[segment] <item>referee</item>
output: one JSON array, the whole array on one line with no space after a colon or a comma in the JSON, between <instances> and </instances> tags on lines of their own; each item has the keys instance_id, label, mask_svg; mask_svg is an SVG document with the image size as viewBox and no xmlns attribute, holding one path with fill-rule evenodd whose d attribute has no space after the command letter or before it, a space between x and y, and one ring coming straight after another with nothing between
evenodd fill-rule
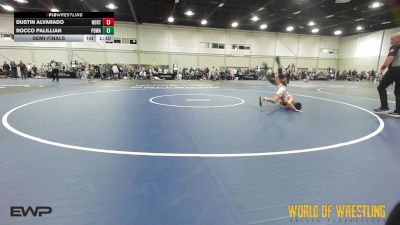
<instances>
[{"instance_id":1,"label":"referee","mask_svg":"<svg viewBox=\"0 0 400 225\"><path fill-rule=\"evenodd\" d=\"M391 38L391 46L389 50L389 53L384 62L380 70L379 75L381 75L386 68L388 68L387 72L383 76L377 89L379 93L381 103L381 107L374 110L377 113L385 113L389 111L387 96L387 92L386 91L387 87L394 83L395 83L395 90L394 92L396 100L396 108L393 112L387 113L390 115L396 117L400 117L400 50L399 52L400 46L400 32L395 34Z\"/></svg>"}]
</instances>

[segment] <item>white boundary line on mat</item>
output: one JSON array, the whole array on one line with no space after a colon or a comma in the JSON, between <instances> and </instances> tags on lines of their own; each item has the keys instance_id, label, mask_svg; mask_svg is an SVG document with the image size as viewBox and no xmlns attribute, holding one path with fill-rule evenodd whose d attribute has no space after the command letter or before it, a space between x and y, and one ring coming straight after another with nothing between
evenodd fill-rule
<instances>
[{"instance_id":1,"label":"white boundary line on mat","mask_svg":"<svg viewBox=\"0 0 400 225\"><path fill-rule=\"evenodd\" d=\"M168 157L192 157L215 158L246 157L272 156L277 155L285 155L321 151L347 146L362 142L372 138L381 132L384 128L384 123L382 119L369 110L363 108L352 104L330 99L304 95L295 95L309 98L327 101L352 107L368 113L378 120L379 124L378 128L370 134L356 139L341 143L319 147L300 149L281 151L274 151L254 153L158 153L152 152L130 151L107 149L103 149L87 147L65 144L39 138L29 134L21 132L9 124L8 119L11 114L21 108L41 102L54 99L89 94L112 92L131 91L136 89L123 89L121 90L111 90L88 92L84 92L80 93L63 95L41 99L18 106L5 113L2 118L2 123L4 127L13 133L22 137L45 144L68 149L91 152L122 155L143 156ZM237 91L252 91L254 90L242 90L238 89ZM262 91L254 91L258 92Z\"/></svg>"}]
</instances>

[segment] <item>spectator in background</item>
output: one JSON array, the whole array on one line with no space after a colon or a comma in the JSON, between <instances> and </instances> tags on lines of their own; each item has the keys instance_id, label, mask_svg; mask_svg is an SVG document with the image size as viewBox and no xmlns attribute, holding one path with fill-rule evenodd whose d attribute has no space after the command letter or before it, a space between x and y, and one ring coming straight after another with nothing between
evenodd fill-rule
<instances>
[{"instance_id":1,"label":"spectator in background","mask_svg":"<svg viewBox=\"0 0 400 225\"><path fill-rule=\"evenodd\" d=\"M113 79L117 80L118 79L119 71L118 67L117 67L115 63L112 68L113 78Z\"/></svg>"},{"instance_id":2,"label":"spectator in background","mask_svg":"<svg viewBox=\"0 0 400 225\"><path fill-rule=\"evenodd\" d=\"M23 79L27 79L27 68L25 64L21 61L20 62L18 65L19 69L20 67L21 77Z\"/></svg>"},{"instance_id":3,"label":"spectator in background","mask_svg":"<svg viewBox=\"0 0 400 225\"><path fill-rule=\"evenodd\" d=\"M118 65L118 69L119 71L118 75L118 79L122 79L122 72L123 74L122 66L120 65Z\"/></svg>"},{"instance_id":4,"label":"spectator in background","mask_svg":"<svg viewBox=\"0 0 400 225\"><path fill-rule=\"evenodd\" d=\"M95 65L93 65L95 73L94 75L94 79L96 77L100 77L101 79L100 68L96 63Z\"/></svg>"},{"instance_id":5,"label":"spectator in background","mask_svg":"<svg viewBox=\"0 0 400 225\"><path fill-rule=\"evenodd\" d=\"M354 69L351 73L352 80L353 82L356 81L357 71Z\"/></svg>"},{"instance_id":6,"label":"spectator in background","mask_svg":"<svg viewBox=\"0 0 400 225\"><path fill-rule=\"evenodd\" d=\"M5 73L6 77L10 76L10 65L7 64L5 60L3 66L3 69Z\"/></svg>"},{"instance_id":7,"label":"spectator in background","mask_svg":"<svg viewBox=\"0 0 400 225\"><path fill-rule=\"evenodd\" d=\"M125 64L122 68L122 77L125 79L127 79L128 73L128 68Z\"/></svg>"},{"instance_id":8,"label":"spectator in background","mask_svg":"<svg viewBox=\"0 0 400 225\"><path fill-rule=\"evenodd\" d=\"M99 70L100 76L102 81L103 80L106 78L106 66L104 65L100 65Z\"/></svg>"},{"instance_id":9,"label":"spectator in background","mask_svg":"<svg viewBox=\"0 0 400 225\"><path fill-rule=\"evenodd\" d=\"M371 82L375 83L376 73L373 69L370 74L371 78Z\"/></svg>"},{"instance_id":10,"label":"spectator in background","mask_svg":"<svg viewBox=\"0 0 400 225\"><path fill-rule=\"evenodd\" d=\"M88 65L88 71L87 78L90 83L93 83L94 79L94 77L96 73L95 67L92 65Z\"/></svg>"},{"instance_id":11,"label":"spectator in background","mask_svg":"<svg viewBox=\"0 0 400 225\"><path fill-rule=\"evenodd\" d=\"M147 79L147 76L146 71L143 67L140 73L140 75L141 79Z\"/></svg>"},{"instance_id":12,"label":"spectator in background","mask_svg":"<svg viewBox=\"0 0 400 225\"><path fill-rule=\"evenodd\" d=\"M11 72L11 77L15 79L19 78L18 77L17 66L17 64L13 61L10 62Z\"/></svg>"},{"instance_id":13,"label":"spectator in background","mask_svg":"<svg viewBox=\"0 0 400 225\"><path fill-rule=\"evenodd\" d=\"M38 69L34 63L31 71L32 77L36 77L38 74Z\"/></svg>"},{"instance_id":14,"label":"spectator in background","mask_svg":"<svg viewBox=\"0 0 400 225\"><path fill-rule=\"evenodd\" d=\"M351 70L349 70L347 74L346 79L347 81L351 81Z\"/></svg>"},{"instance_id":15,"label":"spectator in background","mask_svg":"<svg viewBox=\"0 0 400 225\"><path fill-rule=\"evenodd\" d=\"M59 69L57 64L53 59L50 64L51 71L53 79L52 81L53 83L56 79L57 82L59 82Z\"/></svg>"}]
</instances>

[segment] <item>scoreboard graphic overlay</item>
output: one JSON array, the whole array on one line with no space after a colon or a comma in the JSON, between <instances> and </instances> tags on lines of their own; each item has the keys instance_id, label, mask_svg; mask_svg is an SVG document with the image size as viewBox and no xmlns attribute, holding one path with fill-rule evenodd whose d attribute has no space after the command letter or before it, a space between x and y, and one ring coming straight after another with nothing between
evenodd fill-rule
<instances>
[{"instance_id":1,"label":"scoreboard graphic overlay","mask_svg":"<svg viewBox=\"0 0 400 225\"><path fill-rule=\"evenodd\" d=\"M114 43L114 12L14 12L14 41L19 42L99 42Z\"/></svg>"}]
</instances>

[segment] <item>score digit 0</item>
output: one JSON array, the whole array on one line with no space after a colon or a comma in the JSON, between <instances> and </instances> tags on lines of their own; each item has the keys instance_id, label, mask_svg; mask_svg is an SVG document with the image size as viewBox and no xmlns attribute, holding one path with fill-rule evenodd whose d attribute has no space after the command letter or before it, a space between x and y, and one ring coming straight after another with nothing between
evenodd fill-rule
<instances>
[{"instance_id":1,"label":"score digit 0","mask_svg":"<svg viewBox=\"0 0 400 225\"><path fill-rule=\"evenodd\" d=\"M103 34L109 35L113 35L114 33L114 27L112 26L103 26Z\"/></svg>"},{"instance_id":2,"label":"score digit 0","mask_svg":"<svg viewBox=\"0 0 400 225\"><path fill-rule=\"evenodd\" d=\"M103 18L103 26L114 26L114 18Z\"/></svg>"}]
</instances>

